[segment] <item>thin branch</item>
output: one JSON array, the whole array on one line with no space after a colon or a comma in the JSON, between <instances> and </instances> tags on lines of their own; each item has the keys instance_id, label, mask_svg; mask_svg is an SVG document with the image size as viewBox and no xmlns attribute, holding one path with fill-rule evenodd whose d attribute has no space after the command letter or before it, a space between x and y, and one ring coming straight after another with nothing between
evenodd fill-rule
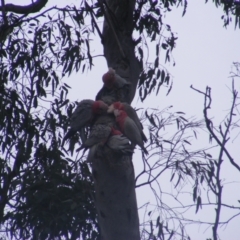
<instances>
[{"instance_id":1,"label":"thin branch","mask_svg":"<svg viewBox=\"0 0 240 240\"><path fill-rule=\"evenodd\" d=\"M42 16L46 13L54 9L56 9L56 7L52 7L48 9L39 14L34 16L35 17L28 18L24 20L22 20L23 18L27 16L28 15L25 15L19 18L18 20L19 24L26 21L30 21L34 19L36 19L41 16ZM20 21L21 20L23 21Z\"/></svg>"},{"instance_id":2,"label":"thin branch","mask_svg":"<svg viewBox=\"0 0 240 240\"><path fill-rule=\"evenodd\" d=\"M99 28L94 16L95 16L93 9L89 6L87 2L85 2L86 8L90 13L93 21L98 33L100 38L101 38L101 41L103 41L103 36Z\"/></svg>"},{"instance_id":3,"label":"thin branch","mask_svg":"<svg viewBox=\"0 0 240 240\"><path fill-rule=\"evenodd\" d=\"M5 0L1 0L1 3L2 7L0 7L1 11L2 9L2 13L4 24L8 25L6 24L8 24L6 13L5 4Z\"/></svg>"},{"instance_id":4,"label":"thin branch","mask_svg":"<svg viewBox=\"0 0 240 240\"><path fill-rule=\"evenodd\" d=\"M220 147L222 147L224 152L227 156L231 164L239 171L240 171L240 166L236 164L234 160L229 153L227 149L223 146L221 142L212 129L212 122L208 117L206 120L205 118L207 128L210 133ZM208 106L204 109L204 114L207 114L207 110L209 109L211 104L211 100L210 96L205 93L202 92L196 89L192 86L191 87L192 89L206 96L210 99L209 100ZM230 113L230 116L232 120L233 111L236 99L237 94L234 90L233 96L234 94L235 98L234 97L232 107Z\"/></svg>"},{"instance_id":5,"label":"thin branch","mask_svg":"<svg viewBox=\"0 0 240 240\"><path fill-rule=\"evenodd\" d=\"M206 87L206 89L205 93L202 92L196 89L192 86L190 87L194 90L204 95L204 107L203 112L206 124L206 126L211 136L218 144L220 148L219 157L218 156L218 161L215 162L217 167L215 179L216 181L216 191L212 190L216 196L216 204L217 206L215 210L216 211L216 215L214 223L212 228L213 234L213 239L216 240L218 239L218 228L220 224L220 218L222 203L222 191L223 187L221 183L220 173L221 169L221 165L223 161L223 154L225 153L227 156L231 164L240 171L240 167L236 164L231 156L225 146L229 139L228 135L230 130L230 128L232 125L232 117L234 114L235 105L237 97L237 91L235 91L234 84L234 79L232 82L232 89L233 99L231 107L229 114L229 116L225 122L225 128L224 132L221 125L219 127L219 132L221 137L221 141L219 138L215 133L212 121L209 119L208 115L208 111L211 107L212 100L211 95L211 89L210 87ZM210 183L209 186L211 187Z\"/></svg>"}]
</instances>

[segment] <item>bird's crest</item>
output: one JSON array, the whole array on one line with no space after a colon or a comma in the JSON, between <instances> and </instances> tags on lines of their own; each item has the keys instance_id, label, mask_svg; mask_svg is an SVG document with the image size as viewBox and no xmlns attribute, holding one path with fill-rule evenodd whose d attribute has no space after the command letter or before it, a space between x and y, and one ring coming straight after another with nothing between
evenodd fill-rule
<instances>
[{"instance_id":1,"label":"bird's crest","mask_svg":"<svg viewBox=\"0 0 240 240\"><path fill-rule=\"evenodd\" d=\"M108 72L103 75L102 78L102 79L105 85L106 83L107 87L108 85L112 85L115 79L115 70L111 68L109 68Z\"/></svg>"}]
</instances>

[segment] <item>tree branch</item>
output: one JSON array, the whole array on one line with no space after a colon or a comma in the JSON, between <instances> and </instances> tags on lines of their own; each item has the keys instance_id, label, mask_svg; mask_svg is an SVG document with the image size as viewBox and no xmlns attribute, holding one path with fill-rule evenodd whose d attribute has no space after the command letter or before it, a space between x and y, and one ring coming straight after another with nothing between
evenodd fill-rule
<instances>
[{"instance_id":1,"label":"tree branch","mask_svg":"<svg viewBox=\"0 0 240 240\"><path fill-rule=\"evenodd\" d=\"M0 6L0 9L2 10L2 14L4 23L5 24L9 23L7 21L6 13L5 4L5 0L1 0L1 5L3 6Z\"/></svg>"},{"instance_id":2,"label":"tree branch","mask_svg":"<svg viewBox=\"0 0 240 240\"><path fill-rule=\"evenodd\" d=\"M226 150L225 144L226 138L225 140L224 138L222 143L213 130L212 125L212 121L208 118L207 114L207 110L210 109L211 103L211 88L207 87L206 93L204 93L196 89L192 86L191 87L192 89L204 95L205 95L205 97L204 110L203 110L207 128L209 132L213 138L217 143L223 150L232 165L239 171L240 171L240 167L234 160L231 156L227 149ZM229 121L232 122L232 117L236 99L237 97L237 93L233 88L233 103L231 107L230 113L230 117ZM229 130L230 125L225 132L226 134ZM208 105L207 103L207 99L209 100ZM234 85L233 86L234 88Z\"/></svg>"},{"instance_id":3,"label":"tree branch","mask_svg":"<svg viewBox=\"0 0 240 240\"><path fill-rule=\"evenodd\" d=\"M0 6L0 10L7 12L13 12L19 14L27 14L39 12L46 4L49 1L47 0L38 0L36 1L31 3L31 4L23 6L20 5L8 4Z\"/></svg>"},{"instance_id":4,"label":"tree branch","mask_svg":"<svg viewBox=\"0 0 240 240\"><path fill-rule=\"evenodd\" d=\"M87 2L85 2L86 8L90 13L92 20L96 28L100 38L101 38L101 41L103 41L103 37L101 32L95 19L95 15L93 9L89 6Z\"/></svg>"}]
</instances>

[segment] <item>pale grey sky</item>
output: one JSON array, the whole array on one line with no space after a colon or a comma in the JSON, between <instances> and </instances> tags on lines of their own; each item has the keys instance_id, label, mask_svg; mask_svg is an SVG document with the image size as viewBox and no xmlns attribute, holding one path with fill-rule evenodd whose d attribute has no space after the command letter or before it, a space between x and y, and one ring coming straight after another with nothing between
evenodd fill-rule
<instances>
[{"instance_id":1,"label":"pale grey sky","mask_svg":"<svg viewBox=\"0 0 240 240\"><path fill-rule=\"evenodd\" d=\"M233 61L240 61L240 29L234 30L234 24L231 24L227 29L223 28L223 23L221 19L222 9L216 9L215 5L211 2L204 4L204 0L199 1L189 1L186 15L181 18L182 8L174 9L171 13L167 13L167 19L164 21L171 25L172 30L178 34L177 46L173 53L176 64L175 68L168 64L166 66L174 78L173 88L170 94L166 97L166 91L162 88L157 98L154 93L142 104L136 95L133 106L142 107L158 107L162 109L170 105L174 105L172 111L182 111L187 113L187 116L195 116L202 119L203 97L189 88L191 84L195 87L203 91L207 85L212 87L212 91L213 101L211 115L217 125L226 114L231 104L231 96L227 86L231 86L231 80L228 78L231 67ZM107 68L106 61L102 58L98 58L93 61L95 65L91 72L72 74L69 78L64 80L72 87L69 98L73 101L89 98L94 99L96 94L102 85L101 77ZM235 175L227 165L224 171L225 182L236 180L239 184L226 187L226 192L225 199L228 201L240 199L239 183L240 179L239 174ZM225 228L220 230L220 239L227 240L240 240L239 218L234 220ZM211 237L211 228L207 229L203 226L194 226L187 227L192 240L206 240L207 237ZM142 189L137 189L138 204L139 206L148 201L154 201L152 193L149 189L144 188ZM190 217L211 221L215 218L215 213L214 209L204 208L199 214L195 216L194 211L190 213ZM229 146L235 158L239 157L239 150L240 142L239 138L232 143L230 140ZM138 151L133 158L136 171L136 176L141 170L141 165L140 154ZM208 138L205 134L199 142L194 142L193 149L199 148L203 146L208 146ZM98 38L91 43L96 53L102 53L102 47ZM160 185L169 186L169 175L159 179ZM50 0L50 3L46 6L55 5L65 5L66 1ZM185 196L186 202L192 203L192 196ZM25 0L17 3L24 4L31 2L30 1ZM235 82L238 90L239 90L240 83ZM143 217L143 213L140 211L140 221ZM15 1L8 0L6 3L11 2ZM214 152L216 158L218 152ZM77 0L70 2L77 3ZM155 46L153 46L154 52L155 54ZM223 215L227 216L228 212ZM233 204L238 205L234 201Z\"/></svg>"}]
</instances>

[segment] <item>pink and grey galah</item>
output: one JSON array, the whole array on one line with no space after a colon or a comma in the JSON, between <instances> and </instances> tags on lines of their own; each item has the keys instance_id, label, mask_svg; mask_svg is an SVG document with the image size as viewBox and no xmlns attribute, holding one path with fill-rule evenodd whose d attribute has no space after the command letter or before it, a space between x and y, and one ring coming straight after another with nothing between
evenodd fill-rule
<instances>
[{"instance_id":1,"label":"pink and grey galah","mask_svg":"<svg viewBox=\"0 0 240 240\"><path fill-rule=\"evenodd\" d=\"M133 149L131 145L129 143L129 139L126 138L119 130L115 129L114 128L104 124L96 124L98 125L94 125L90 133L89 137L85 142L78 150L91 148L90 149L87 158L87 162L92 162L95 157L96 159L96 154L99 148L99 147L103 147L105 144L110 148L113 150L118 151L124 154L131 154L133 153Z\"/></svg>"},{"instance_id":2,"label":"pink and grey galah","mask_svg":"<svg viewBox=\"0 0 240 240\"><path fill-rule=\"evenodd\" d=\"M87 158L88 163L89 162L92 162L95 157L99 146L101 146L103 147L108 140L111 133L112 129L110 126L103 124L97 124L92 127L89 137L82 145L77 151L84 149L84 151L89 148L90 148Z\"/></svg>"},{"instance_id":3,"label":"pink and grey galah","mask_svg":"<svg viewBox=\"0 0 240 240\"><path fill-rule=\"evenodd\" d=\"M83 142L84 140L85 142L85 135L84 131L85 127L86 127L92 124L96 116L103 114L107 112L108 106L103 101L83 100L79 102L77 107L73 113L71 118L70 121L70 129L65 136L63 140L62 145L63 145L66 140L72 136L78 131L80 131L80 136Z\"/></svg>"},{"instance_id":4,"label":"pink and grey galah","mask_svg":"<svg viewBox=\"0 0 240 240\"><path fill-rule=\"evenodd\" d=\"M130 90L131 83L125 79L116 74L115 70L111 68L109 68L108 72L103 75L102 78L103 82L103 86L97 94L96 96L96 100L102 100L106 103L105 99L107 96L107 103L110 104L116 101L123 101L128 98L128 97Z\"/></svg>"},{"instance_id":5,"label":"pink and grey galah","mask_svg":"<svg viewBox=\"0 0 240 240\"><path fill-rule=\"evenodd\" d=\"M129 104L125 103L118 102L114 102L114 103L110 105L107 112L112 114L115 109L122 110L126 112L128 116L129 117L134 121L140 132L142 137L142 140L145 142L147 142L147 139L143 131L143 127L138 116L136 112Z\"/></svg>"},{"instance_id":6,"label":"pink and grey galah","mask_svg":"<svg viewBox=\"0 0 240 240\"><path fill-rule=\"evenodd\" d=\"M107 143L108 147L112 149L113 150L118 151L124 154L131 154L133 153L133 149L131 145L129 143L129 139L124 136L119 130L112 128L111 135Z\"/></svg>"},{"instance_id":7,"label":"pink and grey galah","mask_svg":"<svg viewBox=\"0 0 240 240\"><path fill-rule=\"evenodd\" d=\"M130 85L130 83L128 81L121 77L117 74L116 73L114 69L110 68L109 68L108 72L103 75L102 79L105 87L109 89L116 88L123 88L125 86Z\"/></svg>"},{"instance_id":8,"label":"pink and grey galah","mask_svg":"<svg viewBox=\"0 0 240 240\"><path fill-rule=\"evenodd\" d=\"M110 126L103 124L97 124L92 127L92 128L88 138L82 145L79 149L80 150L85 148L86 149L87 149L97 144L103 146L107 141L111 133L112 129Z\"/></svg>"},{"instance_id":9,"label":"pink and grey galah","mask_svg":"<svg viewBox=\"0 0 240 240\"><path fill-rule=\"evenodd\" d=\"M148 152L144 146L144 144L141 133L134 121L129 117L125 111L116 109L113 111L116 118L116 121L121 131L132 143L132 144L140 146L146 155L148 154Z\"/></svg>"}]
</instances>

